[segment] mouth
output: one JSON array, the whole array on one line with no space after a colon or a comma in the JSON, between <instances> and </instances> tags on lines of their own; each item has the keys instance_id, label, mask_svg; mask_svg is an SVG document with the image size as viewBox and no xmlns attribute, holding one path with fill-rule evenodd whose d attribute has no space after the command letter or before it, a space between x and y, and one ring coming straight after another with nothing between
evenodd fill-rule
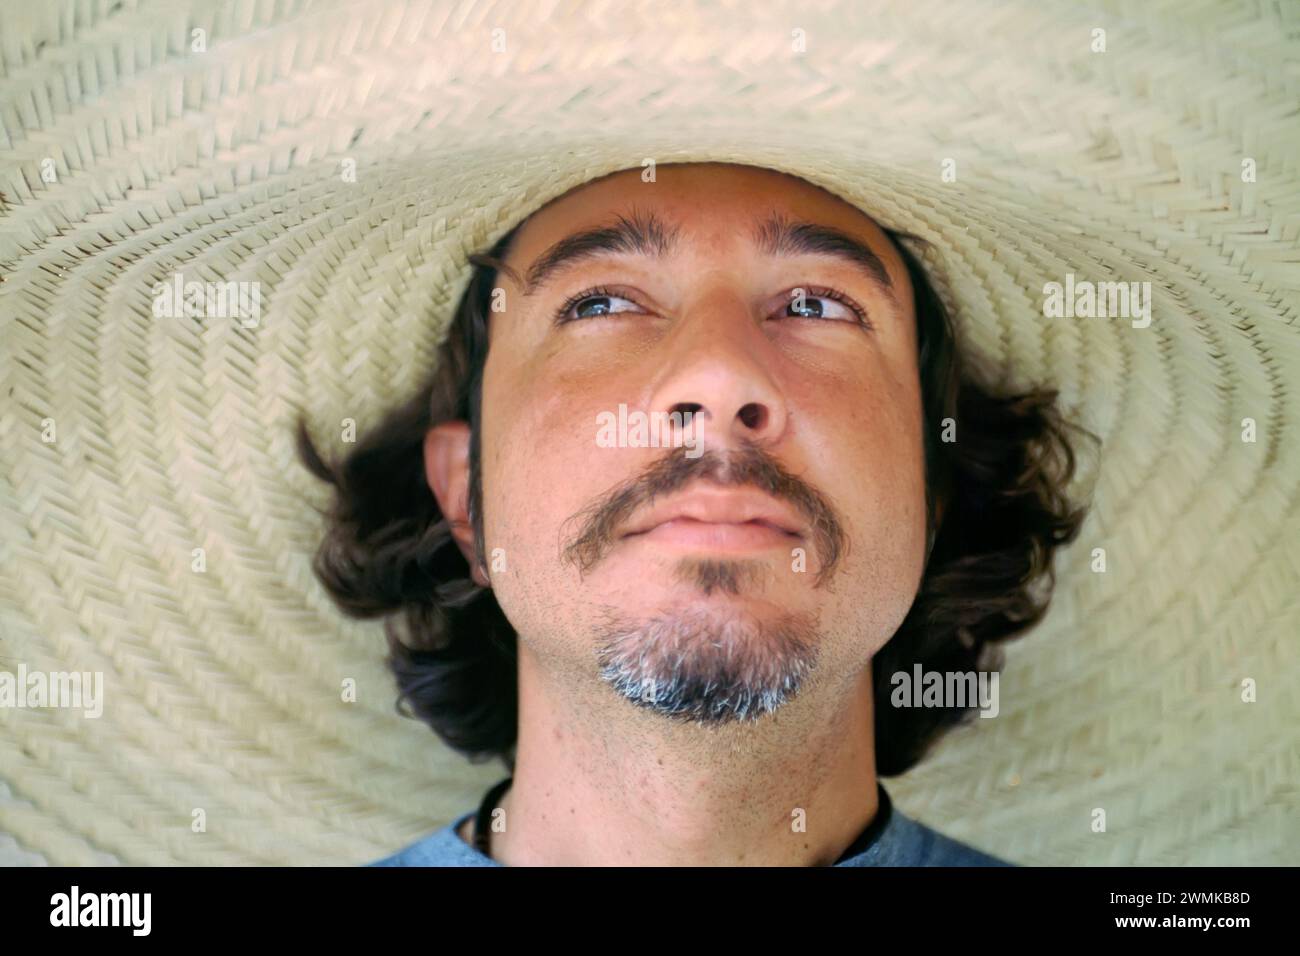
<instances>
[{"instance_id":1,"label":"mouth","mask_svg":"<svg viewBox=\"0 0 1300 956\"><path fill-rule=\"evenodd\" d=\"M733 490L703 489L688 496L671 500L651 509L622 535L623 541L652 543L683 548L734 551L793 547L804 539L798 519L767 496Z\"/></svg>"},{"instance_id":2,"label":"mouth","mask_svg":"<svg viewBox=\"0 0 1300 956\"><path fill-rule=\"evenodd\" d=\"M788 548L797 545L802 539L801 535L783 529L765 520L753 520L741 522L724 522L702 521L687 517L680 517L664 521L645 531L633 532L624 536L624 540L652 542L656 544L721 551L743 551L768 548Z\"/></svg>"}]
</instances>

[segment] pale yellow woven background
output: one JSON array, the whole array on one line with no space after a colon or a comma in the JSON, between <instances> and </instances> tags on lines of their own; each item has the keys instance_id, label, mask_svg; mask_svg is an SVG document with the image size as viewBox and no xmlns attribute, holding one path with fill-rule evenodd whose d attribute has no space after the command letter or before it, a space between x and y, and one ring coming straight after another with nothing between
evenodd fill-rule
<instances>
[{"instance_id":1,"label":"pale yellow woven background","mask_svg":"<svg viewBox=\"0 0 1300 956\"><path fill-rule=\"evenodd\" d=\"M322 492L294 462L288 428L296 407L309 409L319 437L337 448L342 418L364 429L419 382L466 278L465 260L550 198L600 173L655 160L728 159L792 170L935 245L932 264L978 367L1003 384L1055 383L1070 411L1105 438L1092 517L1059 564L1060 585L1048 621L1010 651L998 717L956 732L926 764L887 785L901 808L946 832L1020 863L1298 863L1300 416L1300 65L1295 8L1287 4L804 3L452 4L369 0L355 3L0 4L0 334L0 668L103 670L108 701L98 721L67 711L0 710L0 862L355 863L377 858L470 808L501 770L465 764L420 724L394 716L379 625L343 621L309 572ZM189 279L261 282L262 323L153 318L150 288L179 269ZM1154 321L1043 318L1042 284L1079 278L1153 282ZM1089 832L1093 808L1106 808L1109 832ZM1258 443L1240 441L1242 418L1258 421ZM1259 702L1240 702L1245 677L1259 682ZM1095 547L1107 549L1107 574L1088 568ZM189 570L194 547L206 549L207 573ZM192 809L206 810L208 832L191 833ZM357 680L358 702L339 701L345 678ZM1241 182L1242 158L1255 159L1257 182ZM1089 49L1096 27L1106 29L1106 53ZM58 441L41 442L43 420L57 422ZM957 182L940 180L943 160L956 160ZM806 31L807 52L791 52L794 29Z\"/></svg>"}]
</instances>

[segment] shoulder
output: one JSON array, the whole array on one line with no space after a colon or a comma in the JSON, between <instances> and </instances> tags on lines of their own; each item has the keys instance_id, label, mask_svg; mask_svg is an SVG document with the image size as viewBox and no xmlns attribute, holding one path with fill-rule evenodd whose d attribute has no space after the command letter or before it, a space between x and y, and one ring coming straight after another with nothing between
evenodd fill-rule
<instances>
[{"instance_id":1,"label":"shoulder","mask_svg":"<svg viewBox=\"0 0 1300 956\"><path fill-rule=\"evenodd\" d=\"M940 866L997 866L1005 867L1014 865L985 852L946 836L908 816L895 807L891 807L887 825L881 835L868 850L838 864L852 867L877 866L933 867Z\"/></svg>"},{"instance_id":2,"label":"shoulder","mask_svg":"<svg viewBox=\"0 0 1300 956\"><path fill-rule=\"evenodd\" d=\"M904 816L900 822L909 847L911 860L908 865L921 866L1009 867L1015 865L941 833L915 820Z\"/></svg>"},{"instance_id":3,"label":"shoulder","mask_svg":"<svg viewBox=\"0 0 1300 956\"><path fill-rule=\"evenodd\" d=\"M440 829L404 847L392 854L364 865L368 867L410 866L443 866L452 867L475 866L498 866L498 863L467 844L457 833L457 829L472 816L472 812L467 812Z\"/></svg>"}]
</instances>

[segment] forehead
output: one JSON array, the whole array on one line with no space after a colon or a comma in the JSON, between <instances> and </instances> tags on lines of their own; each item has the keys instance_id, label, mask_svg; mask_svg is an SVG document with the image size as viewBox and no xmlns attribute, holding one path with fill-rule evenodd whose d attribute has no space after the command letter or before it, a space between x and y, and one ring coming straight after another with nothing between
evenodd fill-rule
<instances>
[{"instance_id":1,"label":"forehead","mask_svg":"<svg viewBox=\"0 0 1300 956\"><path fill-rule=\"evenodd\" d=\"M630 215L635 211L652 213L678 231L683 248L698 250L716 250L751 241L751 228L775 215L836 228L868 245L883 261L895 285L907 283L905 267L885 232L861 210L819 187L797 177L769 169L725 163L694 163L657 165L654 182L643 181L641 167L616 172L584 184L552 200L521 224L504 259L521 272L558 241L579 230L606 224L619 215Z\"/></svg>"}]
</instances>

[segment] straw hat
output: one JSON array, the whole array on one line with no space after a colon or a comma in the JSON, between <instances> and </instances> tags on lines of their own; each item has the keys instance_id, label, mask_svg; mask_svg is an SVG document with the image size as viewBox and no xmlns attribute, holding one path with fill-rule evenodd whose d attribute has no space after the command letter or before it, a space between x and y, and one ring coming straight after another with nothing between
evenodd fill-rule
<instances>
[{"instance_id":1,"label":"straw hat","mask_svg":"<svg viewBox=\"0 0 1300 956\"><path fill-rule=\"evenodd\" d=\"M1300 131L1295 21L1282 5L1138 4L1106 12L1050 3L544 4L458 2L88 4L70 1L0 9L0 399L0 670L103 672L102 716L65 708L0 707L0 861L65 863L361 863L380 857L471 809L502 768L468 764L417 721L397 716L380 623L343 619L309 569L328 494L295 460L291 426L297 408L309 408L318 442L340 451L345 418L361 433L417 388L469 276L467 261L548 200L600 174L644 164L712 159L794 172L931 245L927 261L975 366L997 385L1056 385L1066 413L1105 439L1078 542L1058 554L1058 590L1045 623L1008 647L999 718L954 731L922 765L888 784L899 807L941 831L1021 864L1299 863L1297 637L1300 626ZM1047 283L1150 282L1150 319L1049 314ZM246 282L259 296L255 321L155 311L177 272L188 282Z\"/></svg>"}]
</instances>

